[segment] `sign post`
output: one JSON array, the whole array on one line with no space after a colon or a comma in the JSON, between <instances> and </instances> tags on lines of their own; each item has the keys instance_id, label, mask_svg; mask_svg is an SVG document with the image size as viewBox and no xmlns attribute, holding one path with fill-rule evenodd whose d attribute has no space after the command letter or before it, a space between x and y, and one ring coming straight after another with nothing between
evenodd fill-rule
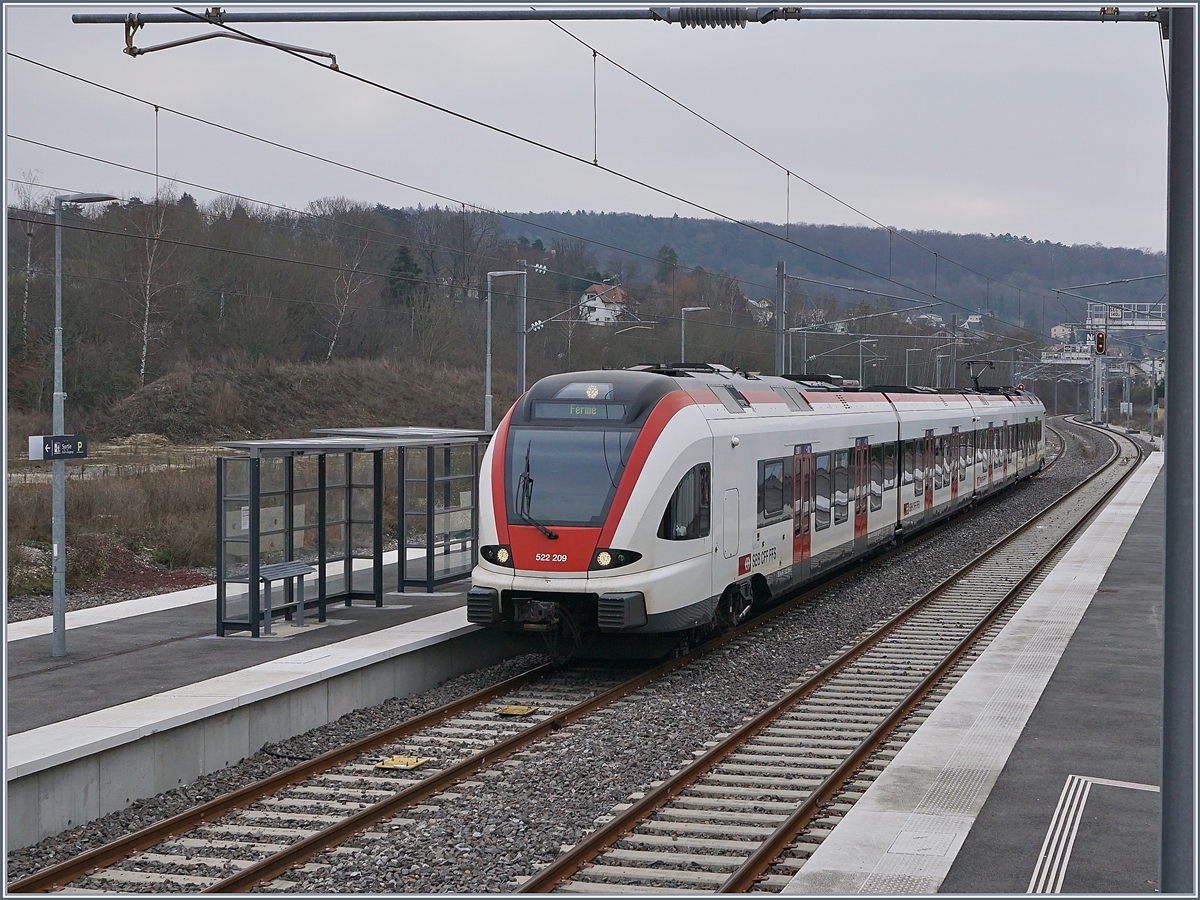
<instances>
[{"instance_id":1,"label":"sign post","mask_svg":"<svg viewBox=\"0 0 1200 900\"><path fill-rule=\"evenodd\" d=\"M49 460L60 460L86 458L88 454L87 436L83 434L75 435L49 435L29 436L29 457L30 461Z\"/></svg>"}]
</instances>

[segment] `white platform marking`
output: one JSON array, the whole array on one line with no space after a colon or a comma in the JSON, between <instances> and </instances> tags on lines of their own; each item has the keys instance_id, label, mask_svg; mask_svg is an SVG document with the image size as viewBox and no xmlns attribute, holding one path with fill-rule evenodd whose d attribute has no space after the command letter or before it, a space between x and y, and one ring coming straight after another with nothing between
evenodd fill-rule
<instances>
[{"instance_id":1,"label":"white platform marking","mask_svg":"<svg viewBox=\"0 0 1200 900\"><path fill-rule=\"evenodd\" d=\"M899 893L937 892L1068 643L1162 467L1163 453L1152 453L1030 597L785 888L788 894Z\"/></svg>"},{"instance_id":2,"label":"white platform marking","mask_svg":"<svg viewBox=\"0 0 1200 900\"><path fill-rule=\"evenodd\" d=\"M1152 792L1159 792L1159 786L1071 774L1067 779L1052 818L1051 824L1043 843L1027 893L1059 893L1082 818L1084 809L1093 784Z\"/></svg>"}]
</instances>

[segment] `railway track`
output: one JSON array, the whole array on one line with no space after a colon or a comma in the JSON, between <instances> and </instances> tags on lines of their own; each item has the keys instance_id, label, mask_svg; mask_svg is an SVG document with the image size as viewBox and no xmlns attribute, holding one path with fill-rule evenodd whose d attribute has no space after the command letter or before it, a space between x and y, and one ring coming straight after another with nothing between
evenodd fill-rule
<instances>
[{"instance_id":1,"label":"railway track","mask_svg":"<svg viewBox=\"0 0 1200 900\"><path fill-rule=\"evenodd\" d=\"M1112 434L1117 449L1109 463L1083 484L821 669L733 733L720 737L692 763L613 813L612 819L524 883L519 892L636 893L672 891L734 893L781 890L830 828L893 755L980 650L980 640L994 634L1032 591L1093 513L1131 474L1143 453L1134 442Z\"/></svg>"},{"instance_id":2,"label":"railway track","mask_svg":"<svg viewBox=\"0 0 1200 900\"><path fill-rule=\"evenodd\" d=\"M621 698L688 662L691 655L664 663L625 681L613 671L563 670L545 666L287 770L110 844L7 885L11 893L42 891L70 885L71 889L107 892L142 891L159 887L176 891L234 892L265 883L280 891L289 889L288 870L319 868L306 860L355 836L368 841L407 823L396 815L438 795L444 800L454 799L445 789L470 790L471 776L563 726ZM809 591L694 652L708 652L789 609L816 591ZM857 690L884 685L887 676L865 673ZM743 827L762 828L761 813L751 813ZM1059 451L1050 465L1059 459L1066 441L1058 435ZM777 802L796 804L792 796ZM740 763L760 766L761 759ZM376 766L389 759L392 767Z\"/></svg>"}]
</instances>

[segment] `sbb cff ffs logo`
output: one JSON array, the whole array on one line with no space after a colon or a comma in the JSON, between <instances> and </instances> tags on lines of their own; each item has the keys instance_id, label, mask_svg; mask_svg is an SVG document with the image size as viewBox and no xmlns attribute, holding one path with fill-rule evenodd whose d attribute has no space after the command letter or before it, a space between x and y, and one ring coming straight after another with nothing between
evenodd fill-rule
<instances>
[{"instance_id":1,"label":"sbb cff ffs logo","mask_svg":"<svg viewBox=\"0 0 1200 900\"><path fill-rule=\"evenodd\" d=\"M1095 343L1094 341L1095 354L1099 356L1106 355L1106 349L1105 334L1102 330L1095 333Z\"/></svg>"}]
</instances>

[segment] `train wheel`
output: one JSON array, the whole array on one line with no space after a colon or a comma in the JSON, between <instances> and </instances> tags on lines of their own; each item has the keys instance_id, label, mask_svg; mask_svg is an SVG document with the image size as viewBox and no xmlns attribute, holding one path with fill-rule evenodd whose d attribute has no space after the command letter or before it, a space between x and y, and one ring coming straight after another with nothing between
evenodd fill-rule
<instances>
[{"instance_id":1,"label":"train wheel","mask_svg":"<svg viewBox=\"0 0 1200 900\"><path fill-rule=\"evenodd\" d=\"M753 594L748 585L733 584L726 588L718 604L716 612L716 623L719 633L725 633L743 622L748 615L753 604Z\"/></svg>"}]
</instances>

